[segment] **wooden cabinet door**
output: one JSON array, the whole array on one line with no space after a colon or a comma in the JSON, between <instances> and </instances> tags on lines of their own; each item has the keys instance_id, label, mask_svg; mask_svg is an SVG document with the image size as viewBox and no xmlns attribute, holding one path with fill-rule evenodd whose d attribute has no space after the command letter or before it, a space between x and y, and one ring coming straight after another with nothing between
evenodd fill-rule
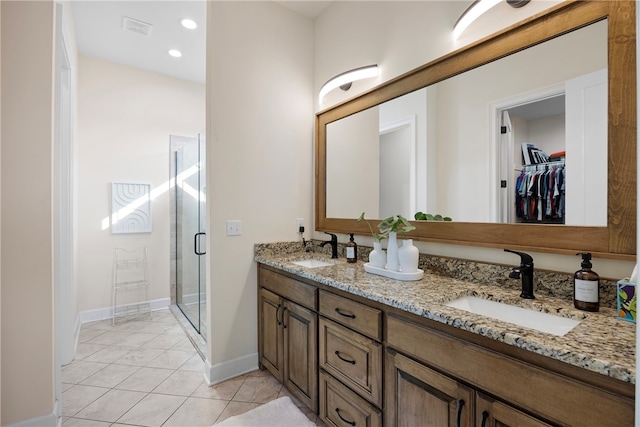
<instances>
[{"instance_id":1,"label":"wooden cabinet door","mask_svg":"<svg viewBox=\"0 0 640 427\"><path fill-rule=\"evenodd\" d=\"M474 409L474 391L456 381L396 352L389 348L386 353L385 368L385 425L401 427L469 427L473 425Z\"/></svg>"},{"instance_id":2,"label":"wooden cabinet door","mask_svg":"<svg viewBox=\"0 0 640 427\"><path fill-rule=\"evenodd\" d=\"M291 392L316 413L318 404L317 322L317 314L293 302L285 300L282 316L282 327L284 335L284 383Z\"/></svg>"},{"instance_id":3,"label":"wooden cabinet door","mask_svg":"<svg viewBox=\"0 0 640 427\"><path fill-rule=\"evenodd\" d=\"M481 427L550 427L551 425L529 415L501 402L480 393L476 393L476 426Z\"/></svg>"},{"instance_id":4,"label":"wooden cabinet door","mask_svg":"<svg viewBox=\"0 0 640 427\"><path fill-rule=\"evenodd\" d=\"M284 308L282 299L277 295L263 288L260 288L259 297L259 346L260 362L262 366L270 371L278 380L283 381L284 375L284 361L283 356L284 348L282 322L280 317Z\"/></svg>"}]
</instances>

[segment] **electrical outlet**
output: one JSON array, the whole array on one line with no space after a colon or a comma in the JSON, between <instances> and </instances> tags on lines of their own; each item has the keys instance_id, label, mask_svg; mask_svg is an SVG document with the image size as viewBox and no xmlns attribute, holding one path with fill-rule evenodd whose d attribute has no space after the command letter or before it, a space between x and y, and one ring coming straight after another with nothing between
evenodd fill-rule
<instances>
[{"instance_id":1,"label":"electrical outlet","mask_svg":"<svg viewBox=\"0 0 640 427\"><path fill-rule=\"evenodd\" d=\"M240 220L227 220L226 224L227 228L227 236L238 236L242 234L242 221Z\"/></svg>"},{"instance_id":2,"label":"electrical outlet","mask_svg":"<svg viewBox=\"0 0 640 427\"><path fill-rule=\"evenodd\" d=\"M300 232L302 226L302 228L303 232L304 230L304 218L297 218L296 223L296 232Z\"/></svg>"}]
</instances>

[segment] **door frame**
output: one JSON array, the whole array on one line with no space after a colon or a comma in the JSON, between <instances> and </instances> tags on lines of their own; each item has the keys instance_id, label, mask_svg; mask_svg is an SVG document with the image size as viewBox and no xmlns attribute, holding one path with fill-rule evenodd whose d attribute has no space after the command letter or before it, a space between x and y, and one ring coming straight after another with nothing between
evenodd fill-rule
<instances>
[{"instance_id":1,"label":"door frame","mask_svg":"<svg viewBox=\"0 0 640 427\"><path fill-rule=\"evenodd\" d=\"M513 147L506 147L508 157L506 162L502 163L503 150L501 134L503 111L520 106L563 95L565 92L565 83L560 83L536 90L522 93L511 97L502 99L489 104L490 120L490 141L493 141L490 147L490 158L493 164L490 165L491 177L493 184L490 189L491 207L490 215L493 222L500 222L501 213L504 208L502 204L506 203L508 207L515 203L515 197L509 183L510 174L516 169L513 160ZM500 182L503 178L507 180L507 197L502 197Z\"/></svg>"}]
</instances>

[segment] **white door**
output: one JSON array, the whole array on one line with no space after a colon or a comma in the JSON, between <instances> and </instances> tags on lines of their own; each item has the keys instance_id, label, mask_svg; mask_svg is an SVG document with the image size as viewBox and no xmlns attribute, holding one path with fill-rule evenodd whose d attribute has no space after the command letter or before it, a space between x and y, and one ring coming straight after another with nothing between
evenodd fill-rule
<instances>
[{"instance_id":1,"label":"white door","mask_svg":"<svg viewBox=\"0 0 640 427\"><path fill-rule=\"evenodd\" d=\"M515 185L517 174L514 170L513 151L514 144L513 139L512 127L508 110L502 111L500 136L500 169L500 173L498 186L499 202L499 223L506 223L515 222Z\"/></svg>"},{"instance_id":2,"label":"white door","mask_svg":"<svg viewBox=\"0 0 640 427\"><path fill-rule=\"evenodd\" d=\"M379 144L379 211L380 219L399 214L411 219L416 211L416 171L415 116L411 116L380 127Z\"/></svg>"},{"instance_id":3,"label":"white door","mask_svg":"<svg viewBox=\"0 0 640 427\"><path fill-rule=\"evenodd\" d=\"M572 79L566 82L566 211L565 224L584 226L607 226L607 188L608 179L607 170L608 122L607 93L607 70L604 69Z\"/></svg>"}]
</instances>

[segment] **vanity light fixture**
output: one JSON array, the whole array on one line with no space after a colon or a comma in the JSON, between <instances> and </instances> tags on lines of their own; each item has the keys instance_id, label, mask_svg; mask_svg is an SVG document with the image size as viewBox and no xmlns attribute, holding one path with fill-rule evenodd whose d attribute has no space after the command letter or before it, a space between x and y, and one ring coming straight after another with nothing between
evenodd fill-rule
<instances>
[{"instance_id":1,"label":"vanity light fixture","mask_svg":"<svg viewBox=\"0 0 640 427\"><path fill-rule=\"evenodd\" d=\"M197 24L195 21L189 18L181 18L179 21L182 26L187 29L192 30L196 29L198 25Z\"/></svg>"},{"instance_id":2,"label":"vanity light fixture","mask_svg":"<svg viewBox=\"0 0 640 427\"><path fill-rule=\"evenodd\" d=\"M467 27L482 15L502 1L503 0L475 0L463 13L455 23L453 33L454 40L457 40Z\"/></svg>"},{"instance_id":3,"label":"vanity light fixture","mask_svg":"<svg viewBox=\"0 0 640 427\"><path fill-rule=\"evenodd\" d=\"M455 23L453 32L454 40L457 40L467 27L482 15L502 1L503 0L475 0L463 13ZM516 8L522 7L530 2L530 0L505 0L511 7Z\"/></svg>"},{"instance_id":4,"label":"vanity light fixture","mask_svg":"<svg viewBox=\"0 0 640 427\"><path fill-rule=\"evenodd\" d=\"M352 82L363 79L378 76L378 65L367 65L369 66L360 67L340 74L334 77L322 86L319 93L319 101L321 102L325 95L338 87L346 91L351 87Z\"/></svg>"},{"instance_id":5,"label":"vanity light fixture","mask_svg":"<svg viewBox=\"0 0 640 427\"><path fill-rule=\"evenodd\" d=\"M179 58L182 57L182 52L176 49L171 49L166 52L171 56L175 58Z\"/></svg>"}]
</instances>

